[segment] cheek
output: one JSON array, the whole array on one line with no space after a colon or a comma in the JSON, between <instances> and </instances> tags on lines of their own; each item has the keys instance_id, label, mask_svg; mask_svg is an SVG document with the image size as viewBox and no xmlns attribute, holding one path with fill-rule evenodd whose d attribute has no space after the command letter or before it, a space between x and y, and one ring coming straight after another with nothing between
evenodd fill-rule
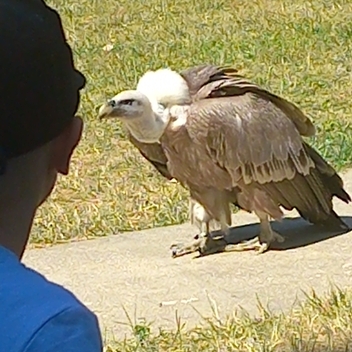
<instances>
[{"instance_id":1,"label":"cheek","mask_svg":"<svg viewBox=\"0 0 352 352\"><path fill-rule=\"evenodd\" d=\"M48 171L47 176L45 182L43 182L43 185L41 195L39 198L39 201L38 206L42 205L45 201L50 195L55 185L57 178L57 171L53 169L49 170Z\"/></svg>"},{"instance_id":2,"label":"cheek","mask_svg":"<svg viewBox=\"0 0 352 352\"><path fill-rule=\"evenodd\" d=\"M142 108L138 107L137 108L131 109L127 111L126 117L131 120L132 119L137 119L143 116L144 112L144 110Z\"/></svg>"}]
</instances>

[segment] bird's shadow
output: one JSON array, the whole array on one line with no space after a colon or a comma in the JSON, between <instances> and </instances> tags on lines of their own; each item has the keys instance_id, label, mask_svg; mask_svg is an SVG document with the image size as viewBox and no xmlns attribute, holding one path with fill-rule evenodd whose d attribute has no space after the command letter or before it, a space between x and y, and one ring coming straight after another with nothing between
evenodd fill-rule
<instances>
[{"instance_id":1,"label":"bird's shadow","mask_svg":"<svg viewBox=\"0 0 352 352\"><path fill-rule=\"evenodd\" d=\"M285 241L281 243L275 242L270 245L270 250L278 250L280 251L303 247L345 234L351 230L352 230L352 217L348 216L341 216L342 219L350 229L337 231L327 230L315 225L309 223L300 217L292 218L286 218L279 222L275 221L271 222L272 229L277 232L285 238ZM226 238L226 242L229 244L235 244L258 236L260 228L259 227L259 223L245 225L233 227L230 228L230 233ZM214 230L211 237L216 237L219 232Z\"/></svg>"}]
</instances>

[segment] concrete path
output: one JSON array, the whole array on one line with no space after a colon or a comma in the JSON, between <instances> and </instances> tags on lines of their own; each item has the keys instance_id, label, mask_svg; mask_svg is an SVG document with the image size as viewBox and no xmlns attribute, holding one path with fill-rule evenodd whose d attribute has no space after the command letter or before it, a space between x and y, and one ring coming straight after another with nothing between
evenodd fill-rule
<instances>
[{"instance_id":1,"label":"concrete path","mask_svg":"<svg viewBox=\"0 0 352 352\"><path fill-rule=\"evenodd\" d=\"M340 234L319 233L315 227L297 218L296 212L289 212L288 219L273 227L288 239L273 250L258 256L252 252L234 253L222 253L196 259L195 254L175 259L171 258L169 248L171 243L190 240L196 232L195 228L189 224L118 235L100 239L54 246L50 248L28 250L25 255L24 262L42 273L52 280L70 289L88 306L98 315L102 329L109 336L122 337L131 330L121 323L127 323L124 307L135 322L143 318L157 326L172 329L176 327L176 313L190 327L202 321L200 314L208 317L212 314L209 298L215 301L222 317L241 306L253 314L257 313L256 294L273 311L287 310L304 297L302 290L309 291L312 286L319 293L323 293L330 289L330 282L343 287L352 286L352 232ZM257 217L241 212L234 215L234 226L238 226L232 233L240 240L252 237L258 233ZM335 201L337 213L344 216L345 221L352 227L352 205L347 206L342 201ZM352 169L343 175L347 189L352 196Z\"/></svg>"}]
</instances>

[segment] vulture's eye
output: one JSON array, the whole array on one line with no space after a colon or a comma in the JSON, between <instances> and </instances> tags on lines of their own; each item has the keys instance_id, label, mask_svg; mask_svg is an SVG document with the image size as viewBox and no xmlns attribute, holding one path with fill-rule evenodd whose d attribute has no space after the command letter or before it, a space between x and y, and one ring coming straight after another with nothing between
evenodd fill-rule
<instances>
[{"instance_id":1,"label":"vulture's eye","mask_svg":"<svg viewBox=\"0 0 352 352\"><path fill-rule=\"evenodd\" d=\"M108 106L115 107L116 105L116 104L115 100L111 100L108 102Z\"/></svg>"},{"instance_id":2,"label":"vulture's eye","mask_svg":"<svg viewBox=\"0 0 352 352\"><path fill-rule=\"evenodd\" d=\"M136 101L133 99L127 99L120 101L120 104L127 105L134 105L132 104Z\"/></svg>"}]
</instances>

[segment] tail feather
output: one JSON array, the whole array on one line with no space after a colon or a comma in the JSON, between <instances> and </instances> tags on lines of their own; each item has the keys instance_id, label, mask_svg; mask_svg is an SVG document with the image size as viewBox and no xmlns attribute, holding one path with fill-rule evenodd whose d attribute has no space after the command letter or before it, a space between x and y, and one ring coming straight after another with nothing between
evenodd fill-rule
<instances>
[{"instance_id":1,"label":"tail feather","mask_svg":"<svg viewBox=\"0 0 352 352\"><path fill-rule=\"evenodd\" d=\"M345 231L350 230L350 226L347 224L340 218L336 212L332 210L330 215L325 221L321 221L321 222L316 225L318 225L323 228L325 229L332 230L340 230Z\"/></svg>"},{"instance_id":2,"label":"tail feather","mask_svg":"<svg viewBox=\"0 0 352 352\"><path fill-rule=\"evenodd\" d=\"M347 224L334 212L332 199L335 196L347 203L351 202L351 197L343 187L343 182L341 178L331 166L311 147L305 143L305 149L307 153L314 161L315 167L310 170L310 174L305 176L299 173L291 180L284 180L280 182L271 182L267 184L258 186L263 189L280 205L289 210L295 208L304 219L312 223L331 229L345 230L349 228Z\"/></svg>"},{"instance_id":3,"label":"tail feather","mask_svg":"<svg viewBox=\"0 0 352 352\"><path fill-rule=\"evenodd\" d=\"M333 167L328 164L319 154L318 152L314 150L311 146L306 143L304 143L307 154L311 157L315 164L318 171L323 184L326 188L330 190L332 196L336 196L341 200L348 204L351 200L350 195L344 190L343 185L343 181L339 175L336 172Z\"/></svg>"}]
</instances>

